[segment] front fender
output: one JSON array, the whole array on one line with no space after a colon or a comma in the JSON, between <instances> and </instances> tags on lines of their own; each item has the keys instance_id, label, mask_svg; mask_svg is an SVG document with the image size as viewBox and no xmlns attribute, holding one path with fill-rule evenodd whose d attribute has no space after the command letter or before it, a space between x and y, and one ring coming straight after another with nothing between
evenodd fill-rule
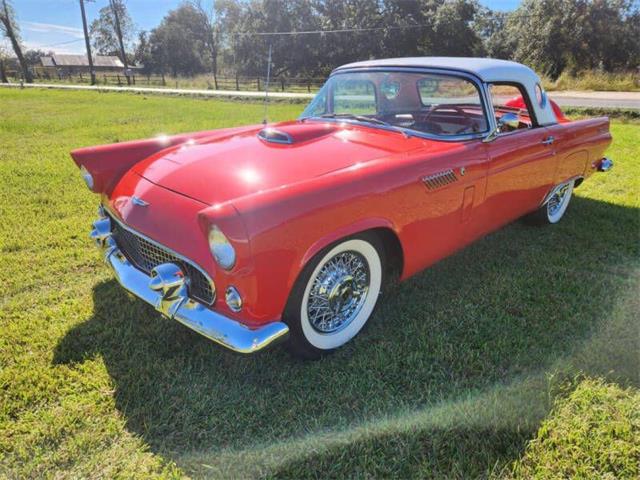
<instances>
[{"instance_id":1,"label":"front fender","mask_svg":"<svg viewBox=\"0 0 640 480\"><path fill-rule=\"evenodd\" d=\"M303 256L297 269L302 270L307 263L320 251L333 243L343 238L351 236L369 230L377 228L386 228L391 230L398 234L397 228L391 221L385 218L375 217L360 220L352 224L341 227L328 233L320 238L309 247Z\"/></svg>"}]
</instances>

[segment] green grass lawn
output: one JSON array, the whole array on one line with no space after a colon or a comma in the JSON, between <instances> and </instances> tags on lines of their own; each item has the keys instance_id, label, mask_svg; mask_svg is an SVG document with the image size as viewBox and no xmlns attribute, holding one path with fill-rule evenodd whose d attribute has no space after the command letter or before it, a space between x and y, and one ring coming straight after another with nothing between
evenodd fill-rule
<instances>
[{"instance_id":1,"label":"green grass lawn","mask_svg":"<svg viewBox=\"0 0 640 480\"><path fill-rule=\"evenodd\" d=\"M309 478L330 477L583 477L637 478L640 473L639 325L640 309L640 125L613 123L614 144L609 153L617 165L608 175L599 174L579 188L561 225L535 229L516 222L391 290L366 330L350 346L319 362L296 362L280 347L250 358L231 354L130 297L119 287L87 237L98 199L87 190L67 152L76 147L179 132L259 122L263 111L261 104L100 93L1 89L0 94L0 286L0 477L98 478L147 476ZM303 106L280 103L269 108L271 120L293 118Z\"/></svg>"}]
</instances>

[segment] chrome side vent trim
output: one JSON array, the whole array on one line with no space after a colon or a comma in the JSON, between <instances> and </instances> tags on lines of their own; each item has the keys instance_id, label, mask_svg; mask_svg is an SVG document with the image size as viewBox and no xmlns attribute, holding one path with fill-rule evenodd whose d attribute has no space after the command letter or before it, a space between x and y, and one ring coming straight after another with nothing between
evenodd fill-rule
<instances>
[{"instance_id":1,"label":"chrome side vent trim","mask_svg":"<svg viewBox=\"0 0 640 480\"><path fill-rule=\"evenodd\" d=\"M258 136L261 140L272 143L285 144L292 144L293 140L291 136L287 133L277 129L273 128L263 128L258 134Z\"/></svg>"},{"instance_id":2,"label":"chrome side vent trim","mask_svg":"<svg viewBox=\"0 0 640 480\"><path fill-rule=\"evenodd\" d=\"M447 170L423 177L422 180L429 190L434 190L445 186L448 184L456 182L458 179L453 170Z\"/></svg>"}]
</instances>

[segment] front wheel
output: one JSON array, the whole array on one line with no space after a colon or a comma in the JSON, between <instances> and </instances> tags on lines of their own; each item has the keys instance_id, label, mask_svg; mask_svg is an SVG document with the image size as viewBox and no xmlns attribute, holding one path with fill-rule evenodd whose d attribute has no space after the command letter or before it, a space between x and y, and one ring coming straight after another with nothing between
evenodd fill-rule
<instances>
[{"instance_id":1,"label":"front wheel","mask_svg":"<svg viewBox=\"0 0 640 480\"><path fill-rule=\"evenodd\" d=\"M572 196L574 185L574 180L571 180L555 187L549 196L548 200L536 211L528 215L525 219L530 223L541 225L545 225L558 223L563 217L567 209Z\"/></svg>"},{"instance_id":2,"label":"front wheel","mask_svg":"<svg viewBox=\"0 0 640 480\"><path fill-rule=\"evenodd\" d=\"M374 235L363 235L344 240L326 248L316 255L303 270L292 291L284 316L290 328L289 348L294 355L306 358L315 359L344 345L359 333L366 323L374 310L381 290L383 279L383 249L380 241Z\"/></svg>"}]
</instances>

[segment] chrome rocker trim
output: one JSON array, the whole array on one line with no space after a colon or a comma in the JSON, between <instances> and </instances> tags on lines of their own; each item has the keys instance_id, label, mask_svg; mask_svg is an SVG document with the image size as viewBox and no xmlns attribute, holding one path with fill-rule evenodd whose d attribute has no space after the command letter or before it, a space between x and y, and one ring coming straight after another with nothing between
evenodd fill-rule
<instances>
[{"instance_id":1,"label":"chrome rocker trim","mask_svg":"<svg viewBox=\"0 0 640 480\"><path fill-rule=\"evenodd\" d=\"M118 282L129 292L153 306L163 315L179 322L209 339L231 350L241 353L253 353L287 338L290 330L284 322L273 322L253 330L235 320L225 316L188 297L187 293L188 281L179 267L173 263L165 263L155 267L150 276L134 267L119 249L111 234L108 218L101 218L95 222L90 236L105 253L105 261L114 271Z\"/></svg>"}]
</instances>

